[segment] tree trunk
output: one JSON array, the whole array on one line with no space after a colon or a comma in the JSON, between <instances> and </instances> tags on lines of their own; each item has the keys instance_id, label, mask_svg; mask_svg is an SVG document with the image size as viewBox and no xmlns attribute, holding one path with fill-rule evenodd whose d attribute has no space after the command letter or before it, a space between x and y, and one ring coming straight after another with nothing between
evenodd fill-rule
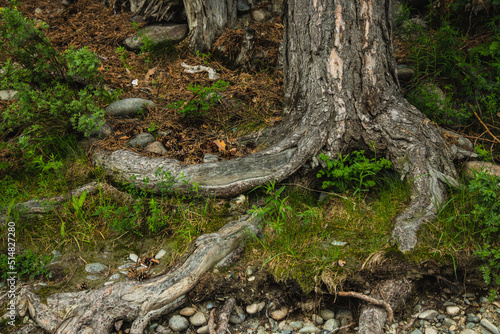
<instances>
[{"instance_id":1,"label":"tree trunk","mask_svg":"<svg viewBox=\"0 0 500 334\"><path fill-rule=\"evenodd\" d=\"M138 181L149 178L148 188L157 189L161 179L156 172L160 168L176 181L175 187L187 191L196 183L199 193L233 196L272 180L282 180L296 172L303 165L322 151L334 159L337 153L358 149L372 150L371 143L375 144L376 153L387 157L402 177L412 182L411 203L405 211L396 217L393 235L402 251L412 250L417 242L417 231L421 224L431 221L436 217L438 207L445 201L447 185L458 185L453 159L473 153L446 143L440 129L404 99L400 91L391 41L391 28L388 14L390 1L355 0L318 0L307 3L297 0L290 0L285 8L283 48L284 52L285 120L278 128L271 130L272 145L265 150L244 158L220 162L185 166L172 159L147 158L129 151L101 152L94 155L93 160L119 181L128 182L133 175ZM208 6L199 4L198 13ZM196 45L200 45L196 36L192 41Z\"/></svg>"},{"instance_id":2,"label":"tree trunk","mask_svg":"<svg viewBox=\"0 0 500 334\"><path fill-rule=\"evenodd\" d=\"M210 49L215 39L223 33L225 27L234 25L237 17L236 4L236 0L184 0L184 4L188 21L189 29L190 47L194 50L205 51Z\"/></svg>"}]
</instances>

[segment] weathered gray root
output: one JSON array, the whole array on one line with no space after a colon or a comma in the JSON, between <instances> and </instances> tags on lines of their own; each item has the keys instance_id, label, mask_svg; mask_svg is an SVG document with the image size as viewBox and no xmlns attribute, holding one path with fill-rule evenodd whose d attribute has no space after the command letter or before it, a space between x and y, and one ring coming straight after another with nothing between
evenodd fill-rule
<instances>
[{"instance_id":1,"label":"weathered gray root","mask_svg":"<svg viewBox=\"0 0 500 334\"><path fill-rule=\"evenodd\" d=\"M144 282L123 282L99 289L74 293L65 293L53 294L47 298L47 304L43 304L30 287L23 288L19 295L19 299L17 307L18 316L28 310L31 317L37 324L47 331L60 334L90 333L105 334L110 332L114 323L119 320L126 320L132 322L131 334L141 334L150 321L172 311L184 303L185 294L195 286L202 274L233 252L242 241L248 233L257 233L259 219L254 216L243 216L238 220L226 225L217 232L200 236L195 242L196 249L183 264L167 274Z\"/></svg>"},{"instance_id":2,"label":"weathered gray root","mask_svg":"<svg viewBox=\"0 0 500 334\"><path fill-rule=\"evenodd\" d=\"M373 293L372 297L386 301L390 305L393 310L397 310L401 308L414 290L414 284L403 277L402 279L384 281L380 283L372 289ZM363 306L359 320L359 334L383 334L388 315L387 311L383 307L370 304Z\"/></svg>"}]
</instances>

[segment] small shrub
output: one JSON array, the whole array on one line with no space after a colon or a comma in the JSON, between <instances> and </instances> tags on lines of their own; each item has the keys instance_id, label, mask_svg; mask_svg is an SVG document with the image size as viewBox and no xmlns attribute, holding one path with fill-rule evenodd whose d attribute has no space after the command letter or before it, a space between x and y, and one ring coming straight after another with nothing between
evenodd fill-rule
<instances>
[{"instance_id":1,"label":"small shrub","mask_svg":"<svg viewBox=\"0 0 500 334\"><path fill-rule=\"evenodd\" d=\"M323 181L323 189L331 187L342 192L352 189L354 190L354 195L367 191L376 185L375 178L380 171L391 168L392 163L385 158L377 159L377 157L371 158L365 157L365 153L362 149L361 151L355 151L345 156L339 153L337 159L331 159L324 154L320 154L319 159L326 163L326 170L320 170L316 177L321 178L326 176L327 180Z\"/></svg>"},{"instance_id":2,"label":"small shrub","mask_svg":"<svg viewBox=\"0 0 500 334\"><path fill-rule=\"evenodd\" d=\"M25 278L26 279L33 279L41 276L46 278L50 278L51 274L48 270L48 266L52 258L51 255L46 255L42 256L34 253L30 250L27 250L14 256L13 262L6 254L0 254L0 271L2 280L9 278L8 272L16 272L19 279Z\"/></svg>"},{"instance_id":3,"label":"small shrub","mask_svg":"<svg viewBox=\"0 0 500 334\"><path fill-rule=\"evenodd\" d=\"M494 278L496 284L500 284L500 243L498 237L500 230L500 179L497 177L484 173L477 173L468 186L468 190L474 200L474 208L472 211L472 218L480 227L480 232L482 244L478 245L475 255L487 262L481 267L485 281L489 285Z\"/></svg>"},{"instance_id":4,"label":"small shrub","mask_svg":"<svg viewBox=\"0 0 500 334\"><path fill-rule=\"evenodd\" d=\"M187 89L193 93L193 97L189 100L180 100L168 106L175 109L181 114L185 117L198 117L205 116L208 112L221 98L219 92L227 88L230 83L220 80L209 87L205 87L197 85L190 85Z\"/></svg>"}]
</instances>

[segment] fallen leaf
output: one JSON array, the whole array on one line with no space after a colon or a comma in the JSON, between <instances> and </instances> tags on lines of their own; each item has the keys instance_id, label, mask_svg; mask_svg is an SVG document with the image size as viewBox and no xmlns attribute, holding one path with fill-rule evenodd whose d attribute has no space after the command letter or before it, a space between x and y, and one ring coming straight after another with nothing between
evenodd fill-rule
<instances>
[{"instance_id":1,"label":"fallen leaf","mask_svg":"<svg viewBox=\"0 0 500 334\"><path fill-rule=\"evenodd\" d=\"M144 80L147 81L149 80L152 75L156 72L157 68L158 67L153 67L155 68L150 69L145 76Z\"/></svg>"},{"instance_id":2,"label":"fallen leaf","mask_svg":"<svg viewBox=\"0 0 500 334\"><path fill-rule=\"evenodd\" d=\"M339 260L338 263L339 266L344 267L344 265L347 263L345 261L341 260Z\"/></svg>"},{"instance_id":3,"label":"fallen leaf","mask_svg":"<svg viewBox=\"0 0 500 334\"><path fill-rule=\"evenodd\" d=\"M217 146L220 152L221 151L225 151L226 149L226 143L225 145L224 141L215 140L214 142Z\"/></svg>"},{"instance_id":4,"label":"fallen leaf","mask_svg":"<svg viewBox=\"0 0 500 334\"><path fill-rule=\"evenodd\" d=\"M128 139L131 137L129 136L124 136L117 138L121 140L124 139Z\"/></svg>"},{"instance_id":5,"label":"fallen leaf","mask_svg":"<svg viewBox=\"0 0 500 334\"><path fill-rule=\"evenodd\" d=\"M237 149L236 148L232 148L229 152L231 155L235 155L237 153Z\"/></svg>"}]
</instances>

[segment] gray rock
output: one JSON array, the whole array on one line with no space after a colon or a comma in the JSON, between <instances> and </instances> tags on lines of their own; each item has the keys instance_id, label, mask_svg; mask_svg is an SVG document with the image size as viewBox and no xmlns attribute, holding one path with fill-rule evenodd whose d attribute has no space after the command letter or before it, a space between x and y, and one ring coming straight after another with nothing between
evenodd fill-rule
<instances>
[{"instance_id":1,"label":"gray rock","mask_svg":"<svg viewBox=\"0 0 500 334\"><path fill-rule=\"evenodd\" d=\"M218 161L219 160L217 156L212 154L205 154L203 160L204 163L213 163Z\"/></svg>"},{"instance_id":2,"label":"gray rock","mask_svg":"<svg viewBox=\"0 0 500 334\"><path fill-rule=\"evenodd\" d=\"M398 80L403 83L411 81L415 76L416 75L416 71L410 68L398 68L397 71Z\"/></svg>"},{"instance_id":3,"label":"gray rock","mask_svg":"<svg viewBox=\"0 0 500 334\"><path fill-rule=\"evenodd\" d=\"M426 328L424 333L427 334L438 334L437 330L431 327L428 327Z\"/></svg>"},{"instance_id":4,"label":"gray rock","mask_svg":"<svg viewBox=\"0 0 500 334\"><path fill-rule=\"evenodd\" d=\"M138 261L139 257L135 254L131 253L129 256L129 258L132 262L136 263Z\"/></svg>"},{"instance_id":5,"label":"gray rock","mask_svg":"<svg viewBox=\"0 0 500 334\"><path fill-rule=\"evenodd\" d=\"M321 311L320 314L324 320L328 321L328 320L336 318L335 317L335 312L329 309L325 309Z\"/></svg>"},{"instance_id":6,"label":"gray rock","mask_svg":"<svg viewBox=\"0 0 500 334\"><path fill-rule=\"evenodd\" d=\"M151 134L147 133L140 133L133 137L127 144L128 145L134 147L143 147L155 141L155 139Z\"/></svg>"},{"instance_id":7,"label":"gray rock","mask_svg":"<svg viewBox=\"0 0 500 334\"><path fill-rule=\"evenodd\" d=\"M108 115L116 117L134 117L138 114L145 111L149 108L157 106L153 101L140 98L130 98L128 99L120 100L113 103L107 106L105 110Z\"/></svg>"},{"instance_id":8,"label":"gray rock","mask_svg":"<svg viewBox=\"0 0 500 334\"><path fill-rule=\"evenodd\" d=\"M143 40L144 36L155 43L165 42L170 41L174 43L180 42L182 40L187 36L188 32L188 28L187 24L169 24L167 25L152 25L145 28L138 32L134 35L128 38L124 41L124 45L131 50L139 50L144 45Z\"/></svg>"},{"instance_id":9,"label":"gray rock","mask_svg":"<svg viewBox=\"0 0 500 334\"><path fill-rule=\"evenodd\" d=\"M479 172L483 171L490 175L494 175L495 176L500 177L500 165L496 165L492 163L487 162L475 161L469 161L464 164L464 173L469 177L474 177L474 172L472 171Z\"/></svg>"},{"instance_id":10,"label":"gray rock","mask_svg":"<svg viewBox=\"0 0 500 334\"><path fill-rule=\"evenodd\" d=\"M1 91L0 92L0 99L1 101L5 101L13 99L17 93L17 91L13 90L3 90Z\"/></svg>"},{"instance_id":11,"label":"gray rock","mask_svg":"<svg viewBox=\"0 0 500 334\"><path fill-rule=\"evenodd\" d=\"M209 333L209 329L208 325L204 326L203 326L199 328L198 328L196 332L199 334L205 334Z\"/></svg>"},{"instance_id":12,"label":"gray rock","mask_svg":"<svg viewBox=\"0 0 500 334\"><path fill-rule=\"evenodd\" d=\"M200 312L196 312L193 316L190 317L190 323L194 326L198 327L204 325L206 322L207 321L204 314Z\"/></svg>"},{"instance_id":13,"label":"gray rock","mask_svg":"<svg viewBox=\"0 0 500 334\"><path fill-rule=\"evenodd\" d=\"M106 137L112 135L114 130L113 129L109 124L105 122L104 124L90 133L90 137L92 138L96 138L101 139Z\"/></svg>"},{"instance_id":14,"label":"gray rock","mask_svg":"<svg viewBox=\"0 0 500 334\"><path fill-rule=\"evenodd\" d=\"M101 263L90 263L85 266L85 270L89 273L94 274L100 273L108 270L108 266L105 265Z\"/></svg>"},{"instance_id":15,"label":"gray rock","mask_svg":"<svg viewBox=\"0 0 500 334\"><path fill-rule=\"evenodd\" d=\"M116 273L112 275L109 278L109 280L116 281L114 280L119 280L121 277L122 276L118 273Z\"/></svg>"},{"instance_id":16,"label":"gray rock","mask_svg":"<svg viewBox=\"0 0 500 334\"><path fill-rule=\"evenodd\" d=\"M257 9L252 12L253 19L257 22L263 22L269 20L272 16L272 14L268 11L260 9Z\"/></svg>"},{"instance_id":17,"label":"gray rock","mask_svg":"<svg viewBox=\"0 0 500 334\"><path fill-rule=\"evenodd\" d=\"M460 308L457 306L447 306L446 309L447 314L451 315L452 316L458 315L460 312Z\"/></svg>"},{"instance_id":18,"label":"gray rock","mask_svg":"<svg viewBox=\"0 0 500 334\"><path fill-rule=\"evenodd\" d=\"M164 334L169 334L173 332L168 328L161 325L157 325L159 326L157 327L155 332L157 333Z\"/></svg>"},{"instance_id":19,"label":"gray rock","mask_svg":"<svg viewBox=\"0 0 500 334\"><path fill-rule=\"evenodd\" d=\"M324 322L323 318L321 316L314 314L312 316L312 321L317 325L322 325Z\"/></svg>"},{"instance_id":20,"label":"gray rock","mask_svg":"<svg viewBox=\"0 0 500 334\"><path fill-rule=\"evenodd\" d=\"M254 314L261 311L265 306L265 302L260 302L262 303L255 303L247 306L246 308L246 312L249 314Z\"/></svg>"},{"instance_id":21,"label":"gray rock","mask_svg":"<svg viewBox=\"0 0 500 334\"><path fill-rule=\"evenodd\" d=\"M304 327L299 330L299 333L320 333L321 331L320 329L314 326L310 325Z\"/></svg>"},{"instance_id":22,"label":"gray rock","mask_svg":"<svg viewBox=\"0 0 500 334\"><path fill-rule=\"evenodd\" d=\"M340 324L338 320L334 319L330 319L326 321L323 327L323 329L331 331L336 329L340 327Z\"/></svg>"},{"instance_id":23,"label":"gray rock","mask_svg":"<svg viewBox=\"0 0 500 334\"><path fill-rule=\"evenodd\" d=\"M468 329L471 329L475 327L476 325L476 324L472 322L468 322L465 327Z\"/></svg>"},{"instance_id":24,"label":"gray rock","mask_svg":"<svg viewBox=\"0 0 500 334\"><path fill-rule=\"evenodd\" d=\"M238 0L237 3L237 11L241 13L249 12L250 8L245 0Z\"/></svg>"},{"instance_id":25,"label":"gray rock","mask_svg":"<svg viewBox=\"0 0 500 334\"><path fill-rule=\"evenodd\" d=\"M161 250L155 255L155 259L158 260L162 258L166 253L167 252L163 249L159 249Z\"/></svg>"},{"instance_id":26,"label":"gray rock","mask_svg":"<svg viewBox=\"0 0 500 334\"><path fill-rule=\"evenodd\" d=\"M90 280L97 280L100 278L94 275L89 275L85 277L85 279Z\"/></svg>"},{"instance_id":27,"label":"gray rock","mask_svg":"<svg viewBox=\"0 0 500 334\"><path fill-rule=\"evenodd\" d=\"M154 142L148 144L145 149L147 152L163 155L167 154L168 152L165 148L162 143L158 141L154 141Z\"/></svg>"},{"instance_id":28,"label":"gray rock","mask_svg":"<svg viewBox=\"0 0 500 334\"><path fill-rule=\"evenodd\" d=\"M478 333L471 329L465 329L461 331L460 334L476 334Z\"/></svg>"},{"instance_id":29,"label":"gray rock","mask_svg":"<svg viewBox=\"0 0 500 334\"><path fill-rule=\"evenodd\" d=\"M212 310L210 309L214 308L214 303L212 302L208 302L206 305L206 309L208 310Z\"/></svg>"},{"instance_id":30,"label":"gray rock","mask_svg":"<svg viewBox=\"0 0 500 334\"><path fill-rule=\"evenodd\" d=\"M178 332L182 331L188 328L189 324L188 320L182 316L178 315L173 315L169 320L169 325L172 330Z\"/></svg>"},{"instance_id":31,"label":"gray rock","mask_svg":"<svg viewBox=\"0 0 500 334\"><path fill-rule=\"evenodd\" d=\"M413 331L412 330L411 334L424 334L418 329L417 329Z\"/></svg>"},{"instance_id":32,"label":"gray rock","mask_svg":"<svg viewBox=\"0 0 500 334\"><path fill-rule=\"evenodd\" d=\"M490 332L494 334L500 334L500 333L497 327L494 325L488 320L483 318L480 322L480 324Z\"/></svg>"},{"instance_id":33,"label":"gray rock","mask_svg":"<svg viewBox=\"0 0 500 334\"><path fill-rule=\"evenodd\" d=\"M487 298L483 296L481 297L480 298L480 302L483 303L488 303L488 298Z\"/></svg>"},{"instance_id":34,"label":"gray rock","mask_svg":"<svg viewBox=\"0 0 500 334\"><path fill-rule=\"evenodd\" d=\"M420 319L429 320L433 320L439 313L435 310L426 310L419 314L418 317Z\"/></svg>"},{"instance_id":35,"label":"gray rock","mask_svg":"<svg viewBox=\"0 0 500 334\"><path fill-rule=\"evenodd\" d=\"M301 322L297 321L293 321L289 323L290 326L295 329L301 329L303 326Z\"/></svg>"},{"instance_id":36,"label":"gray rock","mask_svg":"<svg viewBox=\"0 0 500 334\"><path fill-rule=\"evenodd\" d=\"M241 314L231 314L230 319L229 317L229 322L233 324L240 324L245 320L245 316Z\"/></svg>"},{"instance_id":37,"label":"gray rock","mask_svg":"<svg viewBox=\"0 0 500 334\"><path fill-rule=\"evenodd\" d=\"M108 281L104 283L104 286L108 286L113 284L116 282L112 281Z\"/></svg>"},{"instance_id":38,"label":"gray rock","mask_svg":"<svg viewBox=\"0 0 500 334\"><path fill-rule=\"evenodd\" d=\"M478 316L471 314L473 315L468 315L466 319L467 322L478 323L480 322L480 318Z\"/></svg>"},{"instance_id":39,"label":"gray rock","mask_svg":"<svg viewBox=\"0 0 500 334\"><path fill-rule=\"evenodd\" d=\"M444 319L442 324L445 326L449 327L454 326L456 326L456 322L452 319L448 318L446 318Z\"/></svg>"},{"instance_id":40,"label":"gray rock","mask_svg":"<svg viewBox=\"0 0 500 334\"><path fill-rule=\"evenodd\" d=\"M127 263L125 264L124 264L118 267L119 270L127 269L134 265L134 263Z\"/></svg>"}]
</instances>

